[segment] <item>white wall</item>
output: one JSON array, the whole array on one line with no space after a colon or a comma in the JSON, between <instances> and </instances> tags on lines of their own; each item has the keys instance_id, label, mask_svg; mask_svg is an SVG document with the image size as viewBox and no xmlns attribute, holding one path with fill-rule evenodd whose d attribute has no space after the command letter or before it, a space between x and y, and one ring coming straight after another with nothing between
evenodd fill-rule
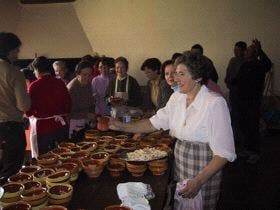
<instances>
[{"instance_id":1,"label":"white wall","mask_svg":"<svg viewBox=\"0 0 280 210\"><path fill-rule=\"evenodd\" d=\"M77 17L72 4L49 4L47 5L21 5L21 12L20 21L17 28L17 33L22 40L23 44L21 56L25 58L34 57L34 54L43 55L50 57L80 57L86 54L91 54L92 50L91 46Z\"/></svg>"},{"instance_id":2,"label":"white wall","mask_svg":"<svg viewBox=\"0 0 280 210\"><path fill-rule=\"evenodd\" d=\"M107 54L115 57L121 55L126 56L130 63L130 72L137 77L141 84L145 83L145 77L139 69L143 61L148 57L158 57L163 61L169 58L175 52L180 52L189 49L193 44L198 43L202 44L205 50L205 55L212 59L218 71L220 78L219 84L225 89L223 79L225 75L225 70L232 53L233 46L236 41L243 40L250 43L251 39L257 37L262 41L263 48L267 53L275 64L276 77L280 78L279 70L280 62L280 44L278 36L280 32L279 22L280 18L280 1L276 0L204 0L129 0L78 0L74 4L77 14L94 50L102 54ZM280 91L280 85L278 82L275 86Z\"/></svg>"}]
</instances>

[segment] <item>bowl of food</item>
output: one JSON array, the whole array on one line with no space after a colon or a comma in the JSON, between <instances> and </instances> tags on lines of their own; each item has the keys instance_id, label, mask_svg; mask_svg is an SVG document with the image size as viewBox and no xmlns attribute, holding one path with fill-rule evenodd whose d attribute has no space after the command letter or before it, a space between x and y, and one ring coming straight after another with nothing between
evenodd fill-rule
<instances>
[{"instance_id":1,"label":"bowl of food","mask_svg":"<svg viewBox=\"0 0 280 210\"><path fill-rule=\"evenodd\" d=\"M81 151L81 148L78 146L76 146L70 149L72 153L73 152L75 153Z\"/></svg>"},{"instance_id":2,"label":"bowl of food","mask_svg":"<svg viewBox=\"0 0 280 210\"><path fill-rule=\"evenodd\" d=\"M82 162L80 160L71 158L70 159L64 160L63 159L62 163L73 163L77 165L78 165L79 173L82 169Z\"/></svg>"},{"instance_id":3,"label":"bowl of food","mask_svg":"<svg viewBox=\"0 0 280 210\"><path fill-rule=\"evenodd\" d=\"M89 158L90 153L86 151L80 151L78 152L77 152L74 154L72 156L73 159L84 160Z\"/></svg>"},{"instance_id":4,"label":"bowl of food","mask_svg":"<svg viewBox=\"0 0 280 210\"><path fill-rule=\"evenodd\" d=\"M6 206L1 210L31 210L31 205L25 202L18 202L16 203L14 203Z\"/></svg>"},{"instance_id":5,"label":"bowl of food","mask_svg":"<svg viewBox=\"0 0 280 210\"><path fill-rule=\"evenodd\" d=\"M115 138L115 140L119 140L123 142L127 140L128 138L128 136L126 135L117 135L113 138Z\"/></svg>"},{"instance_id":6,"label":"bowl of food","mask_svg":"<svg viewBox=\"0 0 280 210\"><path fill-rule=\"evenodd\" d=\"M80 147L81 151L93 152L97 147L97 143L93 142L86 142L88 143Z\"/></svg>"},{"instance_id":7,"label":"bowl of food","mask_svg":"<svg viewBox=\"0 0 280 210\"><path fill-rule=\"evenodd\" d=\"M59 205L50 205L52 206L48 206L41 209L42 210L67 210L67 208L63 206Z\"/></svg>"},{"instance_id":8,"label":"bowl of food","mask_svg":"<svg viewBox=\"0 0 280 210\"><path fill-rule=\"evenodd\" d=\"M112 141L113 139L114 141L114 137L110 136L102 136L98 139L100 140L108 142L108 143Z\"/></svg>"},{"instance_id":9,"label":"bowl of food","mask_svg":"<svg viewBox=\"0 0 280 210\"><path fill-rule=\"evenodd\" d=\"M39 166L33 165L29 165L31 166L24 166L24 167L20 169L20 173L28 174L33 175L34 172L38 171L41 167Z\"/></svg>"},{"instance_id":10,"label":"bowl of food","mask_svg":"<svg viewBox=\"0 0 280 210\"><path fill-rule=\"evenodd\" d=\"M121 176L122 173L125 169L125 164L119 163L109 163L107 167L107 168L109 172L112 177L117 177Z\"/></svg>"},{"instance_id":11,"label":"bowl of food","mask_svg":"<svg viewBox=\"0 0 280 210\"><path fill-rule=\"evenodd\" d=\"M168 165L166 164L164 165L150 165L148 166L150 171L151 171L153 175L158 176L163 175L167 169L168 167Z\"/></svg>"},{"instance_id":12,"label":"bowl of food","mask_svg":"<svg viewBox=\"0 0 280 210\"><path fill-rule=\"evenodd\" d=\"M136 149L136 145L134 143L130 143L126 142L128 143L124 143L121 145L121 149L124 151L132 151Z\"/></svg>"},{"instance_id":13,"label":"bowl of food","mask_svg":"<svg viewBox=\"0 0 280 210\"><path fill-rule=\"evenodd\" d=\"M73 182L77 180L79 175L79 165L75 163L62 163L61 165L57 167L57 171L64 170L68 170L70 173L70 182Z\"/></svg>"},{"instance_id":14,"label":"bowl of food","mask_svg":"<svg viewBox=\"0 0 280 210\"><path fill-rule=\"evenodd\" d=\"M45 185L46 183L46 177L56 172L54 171L56 170L49 168L44 168L42 169L41 169L37 171L33 174L33 177L35 181L39 181L42 185Z\"/></svg>"},{"instance_id":15,"label":"bowl of food","mask_svg":"<svg viewBox=\"0 0 280 210\"><path fill-rule=\"evenodd\" d=\"M126 163L126 167L129 172L130 172L132 176L136 177L140 177L144 175L145 171L147 170L147 166L145 162L133 161L127 161Z\"/></svg>"},{"instance_id":16,"label":"bowl of food","mask_svg":"<svg viewBox=\"0 0 280 210\"><path fill-rule=\"evenodd\" d=\"M59 158L59 156L55 154L52 154L49 153L39 156L37 160L38 164L45 167L46 166L48 166L56 164Z\"/></svg>"},{"instance_id":17,"label":"bowl of food","mask_svg":"<svg viewBox=\"0 0 280 210\"><path fill-rule=\"evenodd\" d=\"M41 205L47 201L48 200L48 196L47 192L45 188L39 188L28 192L24 192L21 196L22 200L28 203L33 207L33 206L37 206Z\"/></svg>"},{"instance_id":18,"label":"bowl of food","mask_svg":"<svg viewBox=\"0 0 280 210\"><path fill-rule=\"evenodd\" d=\"M38 181L30 181L26 182L22 185L24 185L24 192L28 192L33 190L36 189L41 188L42 186L42 184Z\"/></svg>"},{"instance_id":19,"label":"bowl of food","mask_svg":"<svg viewBox=\"0 0 280 210\"><path fill-rule=\"evenodd\" d=\"M98 148L103 148L108 145L108 142L103 140L100 140L96 142L98 146Z\"/></svg>"},{"instance_id":20,"label":"bowl of food","mask_svg":"<svg viewBox=\"0 0 280 210\"><path fill-rule=\"evenodd\" d=\"M70 180L69 181L70 177L70 172L67 170L61 170L59 171L58 171L50 175L46 178L46 183L48 187L50 187L58 183L64 183L68 184Z\"/></svg>"},{"instance_id":21,"label":"bowl of food","mask_svg":"<svg viewBox=\"0 0 280 210\"><path fill-rule=\"evenodd\" d=\"M73 192L73 187L69 184L56 184L48 189L49 198L49 202L50 204L59 205L67 205L71 200Z\"/></svg>"},{"instance_id":22,"label":"bowl of food","mask_svg":"<svg viewBox=\"0 0 280 210\"><path fill-rule=\"evenodd\" d=\"M134 210L132 208L124 206L116 205L111 205L106 207L105 206L105 210Z\"/></svg>"},{"instance_id":23,"label":"bowl of food","mask_svg":"<svg viewBox=\"0 0 280 210\"><path fill-rule=\"evenodd\" d=\"M51 151L51 153L58 155L65 153L69 153L71 150L70 149L65 147L60 147L62 148L56 148Z\"/></svg>"},{"instance_id":24,"label":"bowl of food","mask_svg":"<svg viewBox=\"0 0 280 210\"><path fill-rule=\"evenodd\" d=\"M23 173L20 173L16 174L8 178L8 182L16 182L23 183L29 181L33 179L32 175Z\"/></svg>"},{"instance_id":25,"label":"bowl of food","mask_svg":"<svg viewBox=\"0 0 280 210\"><path fill-rule=\"evenodd\" d=\"M125 165L125 160L121 159L118 154L111 154L110 156L110 160L109 160L111 164L115 164L119 163Z\"/></svg>"},{"instance_id":26,"label":"bowl of food","mask_svg":"<svg viewBox=\"0 0 280 210\"><path fill-rule=\"evenodd\" d=\"M24 189L24 185L19 183L8 183L4 185L3 184L4 193L1 199L4 198L8 199L11 198L15 198L19 196L23 193Z\"/></svg>"},{"instance_id":27,"label":"bowl of food","mask_svg":"<svg viewBox=\"0 0 280 210\"><path fill-rule=\"evenodd\" d=\"M105 152L97 152L99 153L95 153L91 155L91 159L99 161L100 163L104 165L109 161L109 157L110 157L109 153Z\"/></svg>"},{"instance_id":28,"label":"bowl of food","mask_svg":"<svg viewBox=\"0 0 280 210\"><path fill-rule=\"evenodd\" d=\"M87 160L83 161L83 168L85 172L89 177L93 177L94 178L99 177L103 170L104 166L100 161L94 160L90 159L92 160Z\"/></svg>"},{"instance_id":29,"label":"bowl of food","mask_svg":"<svg viewBox=\"0 0 280 210\"><path fill-rule=\"evenodd\" d=\"M120 148L120 145L111 144L109 145L108 145L104 147L104 151L109 153L112 154L116 153Z\"/></svg>"},{"instance_id":30,"label":"bowl of food","mask_svg":"<svg viewBox=\"0 0 280 210\"><path fill-rule=\"evenodd\" d=\"M58 145L58 148L65 148L70 149L74 147L75 147L75 143L67 142L63 143L62 143Z\"/></svg>"}]
</instances>

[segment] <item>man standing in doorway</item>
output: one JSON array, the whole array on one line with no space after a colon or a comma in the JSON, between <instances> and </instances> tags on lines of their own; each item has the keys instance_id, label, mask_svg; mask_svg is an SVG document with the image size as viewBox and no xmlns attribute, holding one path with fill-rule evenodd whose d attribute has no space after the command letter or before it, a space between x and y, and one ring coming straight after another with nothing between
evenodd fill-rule
<instances>
[{"instance_id":1,"label":"man standing in doorway","mask_svg":"<svg viewBox=\"0 0 280 210\"><path fill-rule=\"evenodd\" d=\"M25 154L26 140L23 124L23 113L29 109L30 105L30 99L26 91L26 85L23 73L13 67L13 62L18 58L21 42L15 34L11 33L1 32L0 35L0 107L0 152L1 150L0 159L0 184L5 183L8 177L18 172L23 163Z\"/></svg>"}]
</instances>

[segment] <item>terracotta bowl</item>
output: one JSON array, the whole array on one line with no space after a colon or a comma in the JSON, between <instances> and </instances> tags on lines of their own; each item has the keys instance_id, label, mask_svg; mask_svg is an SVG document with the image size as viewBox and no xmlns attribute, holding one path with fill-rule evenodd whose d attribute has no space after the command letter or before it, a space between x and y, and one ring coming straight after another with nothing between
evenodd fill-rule
<instances>
[{"instance_id":1,"label":"terracotta bowl","mask_svg":"<svg viewBox=\"0 0 280 210\"><path fill-rule=\"evenodd\" d=\"M35 189L41 188L42 184L38 181L30 181L26 182L22 185L24 185L24 190L25 194L27 192L29 192Z\"/></svg>"},{"instance_id":2,"label":"terracotta bowl","mask_svg":"<svg viewBox=\"0 0 280 210\"><path fill-rule=\"evenodd\" d=\"M81 148L78 146L76 146L70 149L72 153L73 152L75 153L81 151Z\"/></svg>"},{"instance_id":3,"label":"terracotta bowl","mask_svg":"<svg viewBox=\"0 0 280 210\"><path fill-rule=\"evenodd\" d=\"M39 164L43 166L56 164L59 158L59 156L54 154L47 154L39 156L37 160L38 164Z\"/></svg>"},{"instance_id":4,"label":"terracotta bowl","mask_svg":"<svg viewBox=\"0 0 280 210\"><path fill-rule=\"evenodd\" d=\"M122 145L120 144L125 143L121 140L116 139L112 140L109 144L109 145L113 145L111 144L116 145Z\"/></svg>"},{"instance_id":5,"label":"terracotta bowl","mask_svg":"<svg viewBox=\"0 0 280 210\"><path fill-rule=\"evenodd\" d=\"M49 206L41 209L42 210L67 210L67 208L63 206L59 205L51 205L53 206Z\"/></svg>"},{"instance_id":6,"label":"terracotta bowl","mask_svg":"<svg viewBox=\"0 0 280 210\"><path fill-rule=\"evenodd\" d=\"M27 203L23 202L17 202L19 203L14 203L7 206L2 209L3 210L31 210L31 205Z\"/></svg>"},{"instance_id":7,"label":"terracotta bowl","mask_svg":"<svg viewBox=\"0 0 280 210\"><path fill-rule=\"evenodd\" d=\"M115 153L120 149L120 145L117 145L112 144L108 145L104 147L104 151L113 154L111 153Z\"/></svg>"},{"instance_id":8,"label":"terracotta bowl","mask_svg":"<svg viewBox=\"0 0 280 210\"><path fill-rule=\"evenodd\" d=\"M46 184L46 180L47 176L51 175L51 174L55 173L55 170L53 169L47 168L43 168L45 169L41 169L37 171L33 174L34 180L37 181L41 182L42 185L45 185Z\"/></svg>"},{"instance_id":9,"label":"terracotta bowl","mask_svg":"<svg viewBox=\"0 0 280 210\"><path fill-rule=\"evenodd\" d=\"M89 129L91 130L87 130L85 133L85 135L95 136L99 136L99 131L95 129Z\"/></svg>"},{"instance_id":10,"label":"terracotta bowl","mask_svg":"<svg viewBox=\"0 0 280 210\"><path fill-rule=\"evenodd\" d=\"M96 142L98 146L98 148L103 148L108 145L108 142L103 140L98 140L100 141Z\"/></svg>"},{"instance_id":11,"label":"terracotta bowl","mask_svg":"<svg viewBox=\"0 0 280 210\"><path fill-rule=\"evenodd\" d=\"M88 156L90 155L89 152L85 151L81 151L79 152L78 152L72 155L72 157L73 159L84 160L90 157Z\"/></svg>"},{"instance_id":12,"label":"terracotta bowl","mask_svg":"<svg viewBox=\"0 0 280 210\"><path fill-rule=\"evenodd\" d=\"M149 166L164 166L168 164L168 160L166 157L161 159L151 161L149 162L148 163Z\"/></svg>"},{"instance_id":13,"label":"terracotta bowl","mask_svg":"<svg viewBox=\"0 0 280 210\"><path fill-rule=\"evenodd\" d=\"M76 146L81 147L89 143L90 142L84 141L80 142L79 141L76 145Z\"/></svg>"},{"instance_id":14,"label":"terracotta bowl","mask_svg":"<svg viewBox=\"0 0 280 210\"><path fill-rule=\"evenodd\" d=\"M12 176L8 178L8 182L16 182L23 183L29 181L33 179L32 175L23 173L19 173L17 174Z\"/></svg>"},{"instance_id":15,"label":"terracotta bowl","mask_svg":"<svg viewBox=\"0 0 280 210\"><path fill-rule=\"evenodd\" d=\"M62 170L57 172L56 172L50 175L46 178L46 183L48 187L52 187L54 185L58 183L68 183L70 178L70 172L67 170Z\"/></svg>"},{"instance_id":16,"label":"terracotta bowl","mask_svg":"<svg viewBox=\"0 0 280 210\"><path fill-rule=\"evenodd\" d=\"M70 159L64 160L63 159L62 163L73 163L78 165L79 171L83 170L82 169L82 162L80 160L71 158Z\"/></svg>"},{"instance_id":17,"label":"terracotta bowl","mask_svg":"<svg viewBox=\"0 0 280 210\"><path fill-rule=\"evenodd\" d=\"M53 154L59 155L65 153L69 153L71 150L69 148L63 147L65 148L62 147L60 148L56 148L51 151Z\"/></svg>"},{"instance_id":18,"label":"terracotta bowl","mask_svg":"<svg viewBox=\"0 0 280 210\"><path fill-rule=\"evenodd\" d=\"M131 161L127 162L126 161L126 166L127 170L131 173L131 175L135 177L139 177L143 176L146 170L147 170L147 166L145 162Z\"/></svg>"},{"instance_id":19,"label":"terracotta bowl","mask_svg":"<svg viewBox=\"0 0 280 210\"><path fill-rule=\"evenodd\" d=\"M62 170L68 170L70 173L70 182L73 182L77 180L79 175L79 166L75 163L63 163L63 164L58 167L57 166L57 171Z\"/></svg>"},{"instance_id":20,"label":"terracotta bowl","mask_svg":"<svg viewBox=\"0 0 280 210\"><path fill-rule=\"evenodd\" d=\"M59 205L67 205L71 200L73 192L73 187L69 184L57 184L48 189L49 198L49 202L50 204Z\"/></svg>"},{"instance_id":21,"label":"terracotta bowl","mask_svg":"<svg viewBox=\"0 0 280 210\"><path fill-rule=\"evenodd\" d=\"M42 204L46 202L48 198L48 196L47 192L45 188L38 188L26 193L23 193L21 196L22 200L28 203L32 206L37 206Z\"/></svg>"},{"instance_id":22,"label":"terracotta bowl","mask_svg":"<svg viewBox=\"0 0 280 210\"><path fill-rule=\"evenodd\" d=\"M113 140L115 139L111 136L102 136L98 139L100 140L108 142L108 143L112 141Z\"/></svg>"},{"instance_id":23,"label":"terracotta bowl","mask_svg":"<svg viewBox=\"0 0 280 210\"><path fill-rule=\"evenodd\" d=\"M87 160L83 161L83 167L86 174L90 177L95 177L93 178L99 177L103 170L104 166L103 164L96 160Z\"/></svg>"},{"instance_id":24,"label":"terracotta bowl","mask_svg":"<svg viewBox=\"0 0 280 210\"><path fill-rule=\"evenodd\" d=\"M156 176L163 175L167 169L168 167L167 163L166 165L158 166L149 165L149 169L152 173L152 174Z\"/></svg>"},{"instance_id":25,"label":"terracotta bowl","mask_svg":"<svg viewBox=\"0 0 280 210\"><path fill-rule=\"evenodd\" d=\"M136 149L136 145L133 143L125 143L121 145L121 149L125 151L131 151Z\"/></svg>"},{"instance_id":26,"label":"terracotta bowl","mask_svg":"<svg viewBox=\"0 0 280 210\"><path fill-rule=\"evenodd\" d=\"M109 156L110 157L109 153L105 152L97 152L99 153L95 153L91 155L91 159L96 160L105 165L109 160Z\"/></svg>"},{"instance_id":27,"label":"terracotta bowl","mask_svg":"<svg viewBox=\"0 0 280 210\"><path fill-rule=\"evenodd\" d=\"M58 148L66 148L70 149L76 146L74 145L76 144L69 142L64 142L66 143L62 143L58 145Z\"/></svg>"},{"instance_id":28,"label":"terracotta bowl","mask_svg":"<svg viewBox=\"0 0 280 210\"><path fill-rule=\"evenodd\" d=\"M109 160L111 164L115 164L118 163L125 165L125 160L119 158L119 156L115 154L111 154L110 156L110 160Z\"/></svg>"},{"instance_id":29,"label":"terracotta bowl","mask_svg":"<svg viewBox=\"0 0 280 210\"><path fill-rule=\"evenodd\" d=\"M81 151L93 152L97 147L97 143L91 142L86 142L88 143L80 147Z\"/></svg>"},{"instance_id":30,"label":"terracotta bowl","mask_svg":"<svg viewBox=\"0 0 280 210\"><path fill-rule=\"evenodd\" d=\"M72 152L64 153L63 153L59 155L59 159L60 161L63 160L69 159L73 157L71 156L75 153L71 151Z\"/></svg>"},{"instance_id":31,"label":"terracotta bowl","mask_svg":"<svg viewBox=\"0 0 280 210\"><path fill-rule=\"evenodd\" d=\"M115 163L111 164L112 163L108 164L107 168L110 173L111 176L114 177L119 177L125 169L125 165L120 163L117 163L113 164Z\"/></svg>"},{"instance_id":32,"label":"terracotta bowl","mask_svg":"<svg viewBox=\"0 0 280 210\"><path fill-rule=\"evenodd\" d=\"M127 135L118 135L114 137L115 139L116 140L125 141L129 138L128 137Z\"/></svg>"},{"instance_id":33,"label":"terracotta bowl","mask_svg":"<svg viewBox=\"0 0 280 210\"><path fill-rule=\"evenodd\" d=\"M125 206L116 205L113 205L105 207L105 210L134 210L130 208Z\"/></svg>"},{"instance_id":34,"label":"terracotta bowl","mask_svg":"<svg viewBox=\"0 0 280 210\"><path fill-rule=\"evenodd\" d=\"M24 167L20 169L20 173L29 174L33 175L34 172L38 171L41 167L40 166L32 165L30 166L24 166Z\"/></svg>"},{"instance_id":35,"label":"terracotta bowl","mask_svg":"<svg viewBox=\"0 0 280 210\"><path fill-rule=\"evenodd\" d=\"M24 189L24 185L19 183L8 183L4 185L3 184L4 193L2 197L3 198L12 198L20 196L23 193Z\"/></svg>"}]
</instances>

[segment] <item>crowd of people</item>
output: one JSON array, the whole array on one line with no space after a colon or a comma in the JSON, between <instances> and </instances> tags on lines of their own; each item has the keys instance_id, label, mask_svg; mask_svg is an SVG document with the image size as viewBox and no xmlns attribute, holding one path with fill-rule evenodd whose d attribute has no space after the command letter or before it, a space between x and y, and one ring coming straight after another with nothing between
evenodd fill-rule
<instances>
[{"instance_id":1,"label":"crowd of people","mask_svg":"<svg viewBox=\"0 0 280 210\"><path fill-rule=\"evenodd\" d=\"M106 56L95 58L88 55L84 56L73 71L67 68L67 64L60 60L50 63L49 59L43 56L35 58L29 67L20 71L14 67L13 63L17 58L21 44L20 40L15 34L3 32L0 35L0 71L1 75L0 84L0 140L1 150L0 181L4 182L11 175L17 172L23 164L26 142L23 124L23 117L29 118L30 126L30 140L32 157L36 158L54 148L58 143L73 138L73 134L89 126L94 127L99 116L110 115L112 107L125 106L138 108L146 112L154 113L152 117L131 123L124 123L112 118L109 123L111 129L134 133L149 133L160 129L168 130L176 140L174 151L174 180L180 184L184 183L183 188L177 192L181 199L175 199L175 206L180 206L189 198L195 198L200 191L205 209L214 209L218 199L222 169L227 162L235 160L236 154L247 158L248 163L255 163L259 158L259 130L260 108L264 86L265 75L271 69L272 63L262 49L259 41L255 38L249 47L243 40L236 43L234 49L234 57L230 60L226 72L225 82L229 90L229 109L223 93L217 84L219 77L212 61L203 54L203 47L198 44L193 45L190 50L180 53L175 53L167 60L162 63L158 58L147 58L140 67L148 80L144 94L135 78L128 74L129 62L125 57L119 57L115 59Z\"/></svg>"}]
</instances>

